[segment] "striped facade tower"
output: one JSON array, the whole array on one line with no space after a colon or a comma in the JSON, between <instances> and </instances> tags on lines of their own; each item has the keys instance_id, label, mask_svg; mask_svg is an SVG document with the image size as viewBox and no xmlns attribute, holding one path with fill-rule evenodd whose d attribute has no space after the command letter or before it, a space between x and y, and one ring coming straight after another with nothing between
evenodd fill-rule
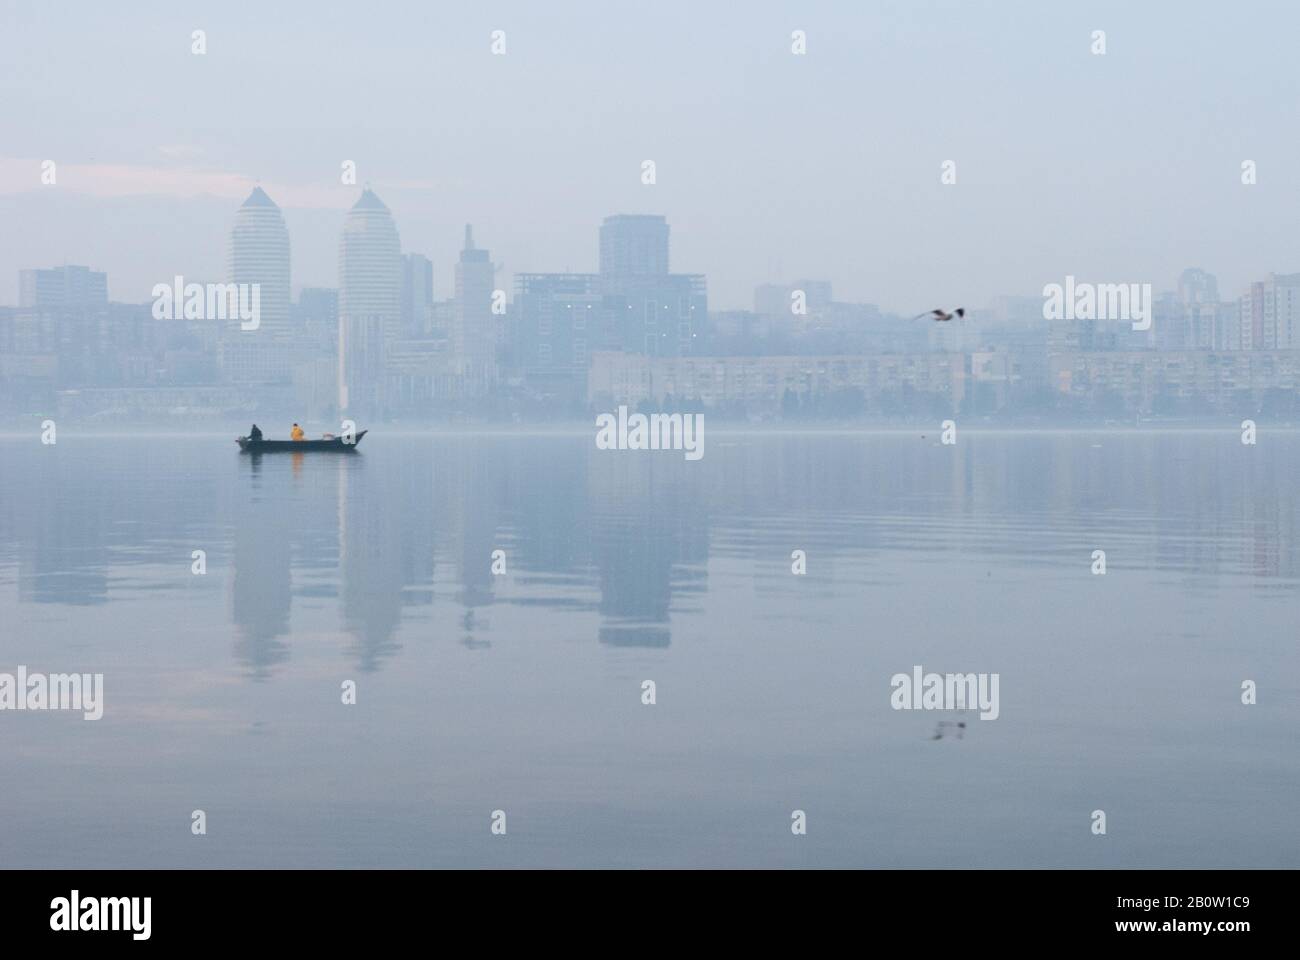
<instances>
[{"instance_id":1,"label":"striped facade tower","mask_svg":"<svg viewBox=\"0 0 1300 960\"><path fill-rule=\"evenodd\" d=\"M281 211L261 187L255 187L236 214L228 245L227 284L257 285L259 301L259 325L254 329L241 329L238 313L238 293L233 286L228 295L228 316L219 345L218 362L223 377L231 382L249 385L287 383L291 377L290 250L289 234Z\"/></svg>"},{"instance_id":2,"label":"striped facade tower","mask_svg":"<svg viewBox=\"0 0 1300 960\"><path fill-rule=\"evenodd\" d=\"M250 334L258 333L268 340L286 341L291 338L290 315L290 247L289 236L281 210L260 187L256 187L238 211L230 237L227 276L229 283L259 283L261 323L257 331L243 331Z\"/></svg>"},{"instance_id":3,"label":"striped facade tower","mask_svg":"<svg viewBox=\"0 0 1300 960\"><path fill-rule=\"evenodd\" d=\"M387 351L389 344L401 337L401 296L402 266L399 235L389 209L368 187L347 215L339 248L339 408L342 413L377 412L383 410Z\"/></svg>"}]
</instances>

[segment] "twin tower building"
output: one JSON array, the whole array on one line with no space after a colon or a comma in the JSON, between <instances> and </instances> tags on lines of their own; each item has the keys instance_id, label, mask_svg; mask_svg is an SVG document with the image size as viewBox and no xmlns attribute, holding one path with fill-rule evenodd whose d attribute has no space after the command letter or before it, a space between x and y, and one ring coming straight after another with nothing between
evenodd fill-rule
<instances>
[{"instance_id":1,"label":"twin tower building","mask_svg":"<svg viewBox=\"0 0 1300 960\"><path fill-rule=\"evenodd\" d=\"M417 254L402 256L398 230L388 207L367 187L348 213L339 242L337 312L337 411L340 415L376 413L388 406L386 392L400 382L403 357L431 331L432 277L430 261ZM242 331L222 348L252 383L294 377L294 366L310 359L315 343L301 343L291 304L290 242L282 211L260 186L255 188L239 209L230 237L227 282L260 284L261 321L256 331ZM456 272L456 299L441 365L470 392L488 392L496 379L497 330L492 312L495 268L485 250L474 249L470 227Z\"/></svg>"}]
</instances>

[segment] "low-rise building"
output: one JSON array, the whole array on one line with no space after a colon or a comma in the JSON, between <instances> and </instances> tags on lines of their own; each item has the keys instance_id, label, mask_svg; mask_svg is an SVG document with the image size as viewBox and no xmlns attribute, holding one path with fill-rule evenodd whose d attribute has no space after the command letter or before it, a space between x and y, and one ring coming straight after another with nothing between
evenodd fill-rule
<instances>
[{"instance_id":1,"label":"low-rise building","mask_svg":"<svg viewBox=\"0 0 1300 960\"><path fill-rule=\"evenodd\" d=\"M789 396L801 401L853 392L869 403L887 397L898 399L925 394L957 410L965 396L970 367L967 355L946 353L889 354L876 355L701 357L657 357L617 352L594 353L588 381L588 401L595 405L652 403L661 406L687 402L708 406L742 406L754 415L779 410Z\"/></svg>"}]
</instances>

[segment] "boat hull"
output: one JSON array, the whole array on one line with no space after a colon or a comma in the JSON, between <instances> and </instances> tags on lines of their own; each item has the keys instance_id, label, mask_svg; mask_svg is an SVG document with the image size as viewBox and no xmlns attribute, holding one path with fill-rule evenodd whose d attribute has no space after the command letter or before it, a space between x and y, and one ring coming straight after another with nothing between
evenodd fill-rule
<instances>
[{"instance_id":1,"label":"boat hull","mask_svg":"<svg viewBox=\"0 0 1300 960\"><path fill-rule=\"evenodd\" d=\"M295 453L318 452L353 453L367 432L363 430L356 434L352 443L346 443L342 437L327 439L292 441L293 440L265 440L253 441L241 436L236 440L242 452L253 454L285 452Z\"/></svg>"}]
</instances>

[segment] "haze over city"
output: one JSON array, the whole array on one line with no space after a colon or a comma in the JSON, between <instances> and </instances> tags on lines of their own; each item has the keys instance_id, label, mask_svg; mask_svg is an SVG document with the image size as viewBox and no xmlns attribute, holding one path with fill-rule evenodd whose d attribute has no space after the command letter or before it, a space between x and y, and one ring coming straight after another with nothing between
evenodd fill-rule
<instances>
[{"instance_id":1,"label":"haze over city","mask_svg":"<svg viewBox=\"0 0 1300 960\"><path fill-rule=\"evenodd\" d=\"M509 925L534 938L587 902L590 871L671 869L687 903L692 870L763 870L756 930L857 923L867 882L878 923L914 953L936 915L999 946L1151 933L1237 935L1284 904L1300 855L1296 610L1300 610L1300 140L1296 2L1016 0L656 0L73 2L0 0L0 869L5 934L191 942L339 947L420 928L435 896L465 931ZM824 870L813 924L803 925L773 870ZM439 885L431 871L493 869L512 876ZM602 874L598 899L623 892Z\"/></svg>"},{"instance_id":2,"label":"haze over city","mask_svg":"<svg viewBox=\"0 0 1300 960\"><path fill-rule=\"evenodd\" d=\"M349 160L392 210L404 248L432 258L435 295L448 298L464 223L473 223L507 290L514 272L595 271L597 224L613 213L659 213L672 224L672 269L708 276L710 309L748 308L756 285L807 276L833 281L836 297L906 314L941 304L981 306L999 294L1034 295L1066 275L1171 287L1189 264L1211 270L1229 297L1266 273L1300 268L1293 223L1300 196L1300 132L1290 118L1300 87L1289 47L1300 13L1289 4L1092 4L1085 10L1033 3L747 4L744 12L671 1L629 11L598 3L494 4L467 10L416 3L313 5L308 30L302 11L222 4L41 5L6 2L0 14L0 223L0 304L17 304L17 270L68 263L107 272L113 301L144 302L154 284L175 275L220 279L233 211L258 183L281 205L291 237L293 288L337 286L337 237L358 189L340 184L340 164ZM793 30L806 31L808 55L790 56ZM208 52L192 56L189 35L204 29ZM40 182L45 160L58 163L57 186ZM1106 32L1106 55L1089 52L1093 30ZM1242 186L1241 163L1258 164L1258 182ZM641 163L656 162L656 184L642 184ZM956 183L940 183L941 163L955 162ZM490 51L495 30L505 31L506 55Z\"/></svg>"}]
</instances>

